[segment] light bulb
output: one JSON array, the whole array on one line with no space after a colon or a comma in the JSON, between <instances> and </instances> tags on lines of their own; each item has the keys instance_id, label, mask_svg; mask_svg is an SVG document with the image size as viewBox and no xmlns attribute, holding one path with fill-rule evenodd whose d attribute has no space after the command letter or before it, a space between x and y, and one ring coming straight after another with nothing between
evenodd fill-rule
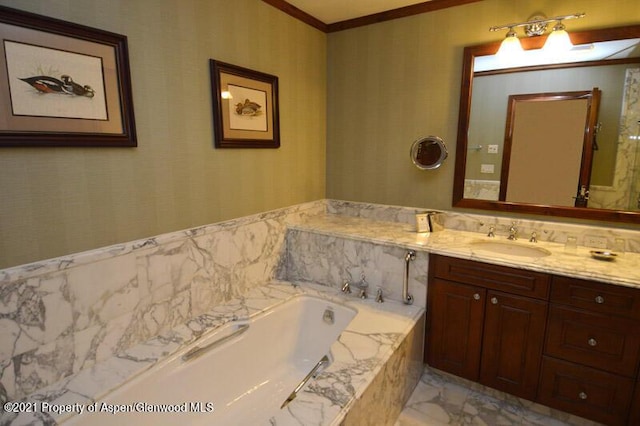
<instances>
[{"instance_id":1,"label":"light bulb","mask_svg":"<svg viewBox=\"0 0 640 426\"><path fill-rule=\"evenodd\" d=\"M542 50L548 55L553 56L557 56L562 54L570 50L573 46L569 36L565 29L565 26L559 20L549 35Z\"/></svg>"},{"instance_id":2,"label":"light bulb","mask_svg":"<svg viewBox=\"0 0 640 426\"><path fill-rule=\"evenodd\" d=\"M510 28L497 53L496 53L499 57L507 59L519 56L523 53L523 49L519 39L514 31Z\"/></svg>"}]
</instances>

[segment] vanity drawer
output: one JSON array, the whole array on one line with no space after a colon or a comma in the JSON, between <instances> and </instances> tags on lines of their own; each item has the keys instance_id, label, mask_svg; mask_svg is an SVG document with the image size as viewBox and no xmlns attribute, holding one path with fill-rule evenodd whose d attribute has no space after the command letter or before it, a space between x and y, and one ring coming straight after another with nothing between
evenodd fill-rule
<instances>
[{"instance_id":1,"label":"vanity drawer","mask_svg":"<svg viewBox=\"0 0 640 426\"><path fill-rule=\"evenodd\" d=\"M566 277L554 276L552 280L551 301L590 310L590 311L637 319L640 319L640 290L632 288Z\"/></svg>"},{"instance_id":2,"label":"vanity drawer","mask_svg":"<svg viewBox=\"0 0 640 426\"><path fill-rule=\"evenodd\" d=\"M484 287L509 293L547 300L549 294L550 278L547 274L473 261L435 255L431 255L431 267L435 268L434 273L436 277L468 284L479 285Z\"/></svg>"},{"instance_id":3,"label":"vanity drawer","mask_svg":"<svg viewBox=\"0 0 640 426\"><path fill-rule=\"evenodd\" d=\"M537 401L543 404L569 412L587 418L611 425L625 425L632 397L634 383L632 379L555 359L548 357L544 357Z\"/></svg>"},{"instance_id":4,"label":"vanity drawer","mask_svg":"<svg viewBox=\"0 0 640 426\"><path fill-rule=\"evenodd\" d=\"M626 376L634 377L636 373L640 351L640 335L636 322L628 319L593 313L582 310L577 310L552 304L549 311L545 349L545 354Z\"/></svg>"}]
</instances>

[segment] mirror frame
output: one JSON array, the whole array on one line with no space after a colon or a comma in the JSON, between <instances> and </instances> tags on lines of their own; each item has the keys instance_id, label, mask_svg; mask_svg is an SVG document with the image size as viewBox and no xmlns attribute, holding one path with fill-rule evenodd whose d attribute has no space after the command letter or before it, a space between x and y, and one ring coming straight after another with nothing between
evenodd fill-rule
<instances>
[{"instance_id":1,"label":"mirror frame","mask_svg":"<svg viewBox=\"0 0 640 426\"><path fill-rule=\"evenodd\" d=\"M464 198L464 187L467 152L467 135L471 109L471 99L474 73L473 69L475 57L495 54L501 43L500 41L464 47L458 128L452 207L468 208L506 212L565 217L613 222L640 223L640 212L617 210L611 210L585 207L567 207L525 203ZM633 38L640 38L640 25L627 26L592 30L570 32L570 38L574 44L583 44L603 41ZM524 50L541 48L546 40L547 36L520 38ZM566 68L569 64L551 64L525 68L528 70L560 68ZM571 66L593 66L594 61L578 64L570 64ZM524 68L513 68L506 72L516 72L524 70ZM630 62L624 59L611 61L611 63L619 63Z\"/></svg>"}]
</instances>

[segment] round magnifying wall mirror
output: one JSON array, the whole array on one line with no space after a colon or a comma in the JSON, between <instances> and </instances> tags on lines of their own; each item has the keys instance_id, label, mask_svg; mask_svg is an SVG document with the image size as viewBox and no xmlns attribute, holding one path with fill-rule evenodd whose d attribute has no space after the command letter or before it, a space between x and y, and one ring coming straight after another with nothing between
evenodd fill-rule
<instances>
[{"instance_id":1,"label":"round magnifying wall mirror","mask_svg":"<svg viewBox=\"0 0 640 426\"><path fill-rule=\"evenodd\" d=\"M429 136L416 140L412 145L410 155L413 162L420 170L431 170L436 169L441 166L444 161L448 156L448 152L446 146L441 138L434 136Z\"/></svg>"}]
</instances>

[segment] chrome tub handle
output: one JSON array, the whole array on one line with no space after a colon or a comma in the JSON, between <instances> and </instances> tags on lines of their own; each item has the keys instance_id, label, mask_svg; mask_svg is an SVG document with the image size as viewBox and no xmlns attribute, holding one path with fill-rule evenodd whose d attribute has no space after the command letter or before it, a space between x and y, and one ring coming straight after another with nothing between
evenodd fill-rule
<instances>
[{"instance_id":1,"label":"chrome tub handle","mask_svg":"<svg viewBox=\"0 0 640 426\"><path fill-rule=\"evenodd\" d=\"M402 300L404 304L411 305L413 302L413 296L410 294L408 289L409 285L409 266L411 261L415 260L416 256L416 252L413 250L409 250L406 255L404 261L405 259L405 266L403 286L402 293Z\"/></svg>"},{"instance_id":2,"label":"chrome tub handle","mask_svg":"<svg viewBox=\"0 0 640 426\"><path fill-rule=\"evenodd\" d=\"M313 368L307 375L296 387L292 392L282 404L281 409L288 405L293 399L295 399L298 393L304 386L316 373L323 365L329 363L329 358L326 354Z\"/></svg>"},{"instance_id":3,"label":"chrome tub handle","mask_svg":"<svg viewBox=\"0 0 640 426\"><path fill-rule=\"evenodd\" d=\"M193 348L186 353L181 357L184 362L189 361L222 344L231 339L240 335L248 330L250 324L240 324L237 329L228 335L221 338L205 346L201 347L197 346Z\"/></svg>"}]
</instances>

